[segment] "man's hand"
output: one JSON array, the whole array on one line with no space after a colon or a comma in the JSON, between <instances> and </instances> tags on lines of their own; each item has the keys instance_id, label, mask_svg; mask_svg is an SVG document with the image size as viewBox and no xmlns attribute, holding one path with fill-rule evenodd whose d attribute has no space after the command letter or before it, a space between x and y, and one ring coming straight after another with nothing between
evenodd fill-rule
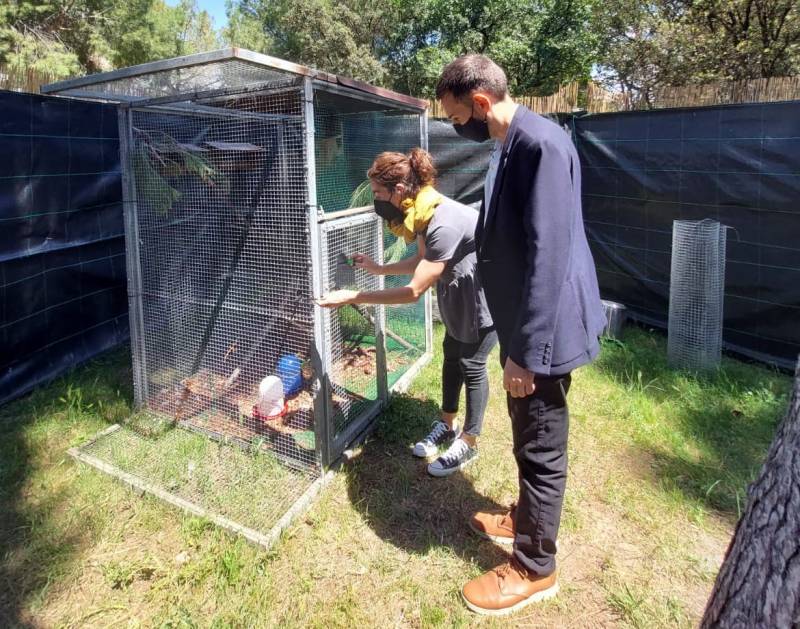
<instances>
[{"instance_id":1,"label":"man's hand","mask_svg":"<svg viewBox=\"0 0 800 629\"><path fill-rule=\"evenodd\" d=\"M352 254L354 265L357 269L362 269L369 273L374 275L377 274L380 269L380 265L367 255L359 253Z\"/></svg>"},{"instance_id":2,"label":"man's hand","mask_svg":"<svg viewBox=\"0 0 800 629\"><path fill-rule=\"evenodd\" d=\"M332 308L354 303L359 292L352 290L337 290L327 294L316 300L316 302L320 307Z\"/></svg>"},{"instance_id":3,"label":"man's hand","mask_svg":"<svg viewBox=\"0 0 800 629\"><path fill-rule=\"evenodd\" d=\"M529 371L518 365L509 357L507 357L504 368L503 381L504 388L512 397L519 398L525 397L532 394L535 390L534 373Z\"/></svg>"}]
</instances>

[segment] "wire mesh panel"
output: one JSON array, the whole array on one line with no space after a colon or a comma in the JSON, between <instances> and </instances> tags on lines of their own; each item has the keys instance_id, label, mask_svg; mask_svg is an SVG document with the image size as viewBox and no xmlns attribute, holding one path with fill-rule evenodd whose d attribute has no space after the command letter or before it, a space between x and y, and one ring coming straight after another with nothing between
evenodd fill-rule
<instances>
[{"instance_id":1,"label":"wire mesh panel","mask_svg":"<svg viewBox=\"0 0 800 629\"><path fill-rule=\"evenodd\" d=\"M366 206L372 204L372 197L366 173L379 153L386 151L406 152L420 145L420 116L385 105L349 97L319 89L315 93L315 145L316 181L318 204L326 212L338 211L346 208Z\"/></svg>"},{"instance_id":2,"label":"wire mesh panel","mask_svg":"<svg viewBox=\"0 0 800 629\"><path fill-rule=\"evenodd\" d=\"M312 268L308 223L305 126L301 91L283 91L216 106L133 108L125 116L128 177L129 285L137 412L119 429L85 446L80 455L130 479L174 503L249 530L252 539L276 526L290 507L308 491L321 472L314 407Z\"/></svg>"},{"instance_id":3,"label":"wire mesh panel","mask_svg":"<svg viewBox=\"0 0 800 629\"><path fill-rule=\"evenodd\" d=\"M177 67L149 73L98 82L75 89L76 95L95 95L99 98L126 100L172 96L187 95L200 91L228 88L235 89L286 79L289 74L257 64L237 59L227 59L209 63L198 64L185 67ZM70 95L72 91L68 89L65 94Z\"/></svg>"},{"instance_id":4,"label":"wire mesh panel","mask_svg":"<svg viewBox=\"0 0 800 629\"><path fill-rule=\"evenodd\" d=\"M384 151L407 152L413 148L424 144L420 116L391 106L332 92L322 86L315 93L315 141L316 187L319 206L327 213L351 207L370 206L373 199L366 173L377 156ZM387 307L385 337L387 356L388 383L391 388L422 358L427 355L426 314L426 302L422 300L415 304ZM407 246L386 230L384 239L385 259L391 263L416 254L416 244ZM386 287L404 286L411 278L403 276L389 276L384 279Z\"/></svg>"},{"instance_id":5,"label":"wire mesh panel","mask_svg":"<svg viewBox=\"0 0 800 629\"><path fill-rule=\"evenodd\" d=\"M302 380L303 363L308 360L311 340L310 261L305 206L302 120L298 93L273 98L275 114L243 115L232 112L221 115L170 113L154 110L133 110L133 160L138 223L143 339L140 358L146 378L138 395L143 405L191 428L250 443L255 439L295 463L316 464L311 395ZM259 386L266 376L282 377L287 407L280 419L264 419L270 410L259 407Z\"/></svg>"},{"instance_id":6,"label":"wire mesh panel","mask_svg":"<svg viewBox=\"0 0 800 629\"><path fill-rule=\"evenodd\" d=\"M268 545L275 541L284 516L315 489L314 477L307 472L288 466L271 451L257 448L245 449L221 442L187 430L171 430L157 439L149 438L125 427L107 432L74 452L78 458L194 514L206 517L233 532L243 534L253 542Z\"/></svg>"},{"instance_id":7,"label":"wire mesh panel","mask_svg":"<svg viewBox=\"0 0 800 629\"><path fill-rule=\"evenodd\" d=\"M430 299L430 294L416 302L409 304L386 307L386 346L388 381L389 388L394 389L396 384L417 365L420 360L425 358L429 350L427 330L430 326L426 309L426 299ZM387 230L384 236L384 264L393 263L418 255L416 242L406 246L403 239L395 236ZM412 276L387 276L385 280L387 288L406 286Z\"/></svg>"},{"instance_id":8,"label":"wire mesh panel","mask_svg":"<svg viewBox=\"0 0 800 629\"><path fill-rule=\"evenodd\" d=\"M341 451L352 437L356 436L377 409L385 374L383 362L383 348L380 342L380 310L374 306L348 305L332 310L325 310L323 314L325 334L327 341L326 374L329 387L330 435L334 455ZM377 290L381 285L381 279L353 266L353 257L357 252L378 260L380 252L381 223L373 212L367 212L360 215L327 222L322 224L322 259L326 266L324 287L326 292L336 290Z\"/></svg>"},{"instance_id":9,"label":"wire mesh panel","mask_svg":"<svg viewBox=\"0 0 800 629\"><path fill-rule=\"evenodd\" d=\"M718 366L721 358L726 239L725 226L715 221L706 219L701 221L674 221L672 251L668 332L668 356L670 364L675 367L695 370L710 369Z\"/></svg>"}]
</instances>

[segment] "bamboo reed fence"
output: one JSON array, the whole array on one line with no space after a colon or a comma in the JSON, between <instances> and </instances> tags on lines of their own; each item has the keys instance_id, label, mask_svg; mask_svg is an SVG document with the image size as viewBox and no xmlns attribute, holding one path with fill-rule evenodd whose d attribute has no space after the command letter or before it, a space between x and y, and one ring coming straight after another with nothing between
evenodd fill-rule
<instances>
[{"instance_id":1,"label":"bamboo reed fence","mask_svg":"<svg viewBox=\"0 0 800 629\"><path fill-rule=\"evenodd\" d=\"M39 93L39 89L40 85L56 81L66 77L52 73L40 71L29 67L25 68L21 68L18 66L9 66L5 64L0 64L0 89L22 92Z\"/></svg>"},{"instance_id":2,"label":"bamboo reed fence","mask_svg":"<svg viewBox=\"0 0 800 629\"><path fill-rule=\"evenodd\" d=\"M573 82L563 86L553 94L544 96L534 96L524 95L515 97L516 102L524 105L533 111L543 114L552 113L568 113L578 110L586 110L594 113L619 111L627 109L627 100L623 94L611 92L599 84L592 82L587 83ZM433 118L445 118L446 116L438 100L429 100L429 116Z\"/></svg>"},{"instance_id":3,"label":"bamboo reed fence","mask_svg":"<svg viewBox=\"0 0 800 629\"><path fill-rule=\"evenodd\" d=\"M800 77L777 77L739 81L720 81L696 85L678 86L667 86L656 89L651 100L651 108L700 107L727 104L800 100ZM554 94L546 96L518 96L514 99L537 113L568 113L578 110L584 110L590 113L599 113L647 109L646 104L633 98L630 93L611 91L599 83L591 82L585 83L575 82L563 86ZM440 103L434 100L430 102L429 116L435 118L446 118Z\"/></svg>"},{"instance_id":4,"label":"bamboo reed fence","mask_svg":"<svg viewBox=\"0 0 800 629\"><path fill-rule=\"evenodd\" d=\"M720 81L675 87L664 87L656 89L653 96L654 108L692 107L726 104L784 101L800 99L800 76L792 77L777 77L735 81Z\"/></svg>"},{"instance_id":5,"label":"bamboo reed fence","mask_svg":"<svg viewBox=\"0 0 800 629\"><path fill-rule=\"evenodd\" d=\"M800 76L755 79L738 81L719 81L681 86L666 86L655 89L651 99L651 108L699 107L727 104L800 100ZM647 108L646 104L631 97L631 93L615 92L594 81L586 83L573 82L563 86L553 94L545 96L517 96L516 101L539 113L568 113L578 110L583 110L593 113L624 111ZM40 85L58 80L65 77L30 68L11 67L0 63L0 89L16 91L38 93ZM435 118L446 118L440 103L432 99L429 103L429 116Z\"/></svg>"}]
</instances>

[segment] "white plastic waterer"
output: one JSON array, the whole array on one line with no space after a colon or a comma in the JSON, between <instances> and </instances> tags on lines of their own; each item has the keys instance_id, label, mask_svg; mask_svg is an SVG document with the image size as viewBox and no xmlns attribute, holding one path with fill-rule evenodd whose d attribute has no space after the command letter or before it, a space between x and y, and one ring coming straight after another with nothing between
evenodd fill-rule
<instances>
[{"instance_id":1,"label":"white plastic waterer","mask_svg":"<svg viewBox=\"0 0 800 629\"><path fill-rule=\"evenodd\" d=\"M268 417L280 415L283 411L284 407L284 390L282 380L276 376L267 376L261 382L259 386L258 412L263 416Z\"/></svg>"}]
</instances>

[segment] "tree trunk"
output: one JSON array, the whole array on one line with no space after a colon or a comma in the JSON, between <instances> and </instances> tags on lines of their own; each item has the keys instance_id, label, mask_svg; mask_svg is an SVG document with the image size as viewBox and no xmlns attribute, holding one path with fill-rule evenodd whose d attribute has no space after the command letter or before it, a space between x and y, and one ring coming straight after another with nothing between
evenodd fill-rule
<instances>
[{"instance_id":1,"label":"tree trunk","mask_svg":"<svg viewBox=\"0 0 800 629\"><path fill-rule=\"evenodd\" d=\"M795 381L788 412L777 432L759 476L749 489L748 505L738 524L705 611L701 627L788 628L800 626L800 360L795 375Z\"/></svg>"}]
</instances>

